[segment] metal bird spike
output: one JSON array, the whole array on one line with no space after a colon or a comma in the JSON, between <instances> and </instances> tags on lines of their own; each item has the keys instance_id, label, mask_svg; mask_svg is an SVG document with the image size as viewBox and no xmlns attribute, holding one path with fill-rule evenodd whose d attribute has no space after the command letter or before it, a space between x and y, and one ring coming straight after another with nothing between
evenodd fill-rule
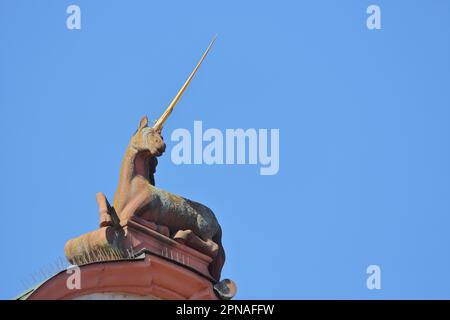
<instances>
[{"instance_id":1,"label":"metal bird spike","mask_svg":"<svg viewBox=\"0 0 450 320\"><path fill-rule=\"evenodd\" d=\"M210 49L214 43L217 38L217 34L212 40L203 55L198 63L190 75L177 94L168 107L162 115L155 123L153 127L156 131L161 132L164 124L167 119L173 110L175 106L179 100L190 83L195 74L205 58L210 50Z\"/></svg>"}]
</instances>

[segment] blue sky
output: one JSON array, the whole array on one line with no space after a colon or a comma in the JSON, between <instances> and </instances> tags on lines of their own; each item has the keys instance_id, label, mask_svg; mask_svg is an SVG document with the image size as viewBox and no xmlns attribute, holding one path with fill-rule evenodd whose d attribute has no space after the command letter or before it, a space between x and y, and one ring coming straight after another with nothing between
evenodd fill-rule
<instances>
[{"instance_id":1,"label":"blue sky","mask_svg":"<svg viewBox=\"0 0 450 320\"><path fill-rule=\"evenodd\" d=\"M313 299L450 298L450 4L447 0L421 1L342 0L276 1L42 1L0 0L0 169L2 180L0 187L0 298L11 298L25 289L22 282L63 255L64 242L97 227L98 219L95 193L102 190L112 201L123 152L142 115L156 120L178 90L214 34L219 34L217 43L164 128L169 152L174 144L168 137L177 127L192 130L194 120L202 120L204 128L280 128L280 171L275 176L261 176L257 165L173 165L168 152L160 159L156 179L159 187L209 205L222 224L227 260L222 274L238 283L238 298ZM381 6L382 30L366 29L366 8L372 3ZM81 6L81 30L66 29L66 7L72 3ZM372 264L380 265L382 290L368 290L366 268Z\"/></svg>"}]
</instances>

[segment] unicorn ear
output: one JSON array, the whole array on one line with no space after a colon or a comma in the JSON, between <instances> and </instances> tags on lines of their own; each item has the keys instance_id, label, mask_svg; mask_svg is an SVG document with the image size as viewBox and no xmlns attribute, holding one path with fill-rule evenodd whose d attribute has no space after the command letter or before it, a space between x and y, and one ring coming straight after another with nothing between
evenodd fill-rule
<instances>
[{"instance_id":1,"label":"unicorn ear","mask_svg":"<svg viewBox=\"0 0 450 320\"><path fill-rule=\"evenodd\" d=\"M146 128L148 124L148 120L147 116L143 116L140 121L139 125L138 130L143 129L145 126Z\"/></svg>"}]
</instances>

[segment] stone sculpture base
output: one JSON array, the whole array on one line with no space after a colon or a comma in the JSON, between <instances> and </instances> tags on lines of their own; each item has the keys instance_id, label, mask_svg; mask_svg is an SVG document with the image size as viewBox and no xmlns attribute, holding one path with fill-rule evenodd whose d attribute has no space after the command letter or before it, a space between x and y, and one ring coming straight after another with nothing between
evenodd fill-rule
<instances>
[{"instance_id":1,"label":"stone sculpture base","mask_svg":"<svg viewBox=\"0 0 450 320\"><path fill-rule=\"evenodd\" d=\"M72 263L77 264L92 252L100 252L112 248L116 248L122 251L128 258L141 252L146 251L197 272L208 279L214 281L209 272L208 267L212 261L212 258L183 244L178 242L159 232L158 226L152 223L136 217L132 217L123 227L103 227L99 229L88 233L67 242L64 249L67 259Z\"/></svg>"}]
</instances>

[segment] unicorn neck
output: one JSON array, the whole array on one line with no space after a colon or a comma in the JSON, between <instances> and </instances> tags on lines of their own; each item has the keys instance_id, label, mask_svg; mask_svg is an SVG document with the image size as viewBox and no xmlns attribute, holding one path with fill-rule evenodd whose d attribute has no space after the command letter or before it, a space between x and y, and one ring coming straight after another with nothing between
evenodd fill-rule
<instances>
[{"instance_id":1,"label":"unicorn neck","mask_svg":"<svg viewBox=\"0 0 450 320\"><path fill-rule=\"evenodd\" d=\"M123 158L120 173L119 182L114 199L114 207L119 210L126 201L131 191L131 184L134 178L138 176L142 177L148 181L151 185L155 186L154 174L157 164L158 163L156 157L152 156L149 151L139 151L130 143Z\"/></svg>"},{"instance_id":2,"label":"unicorn neck","mask_svg":"<svg viewBox=\"0 0 450 320\"><path fill-rule=\"evenodd\" d=\"M127 149L123 158L121 166L118 186L114 198L114 206L117 211L120 211L126 200L130 191L131 182L135 174L135 160L138 153L138 150L131 145L130 143Z\"/></svg>"}]
</instances>

